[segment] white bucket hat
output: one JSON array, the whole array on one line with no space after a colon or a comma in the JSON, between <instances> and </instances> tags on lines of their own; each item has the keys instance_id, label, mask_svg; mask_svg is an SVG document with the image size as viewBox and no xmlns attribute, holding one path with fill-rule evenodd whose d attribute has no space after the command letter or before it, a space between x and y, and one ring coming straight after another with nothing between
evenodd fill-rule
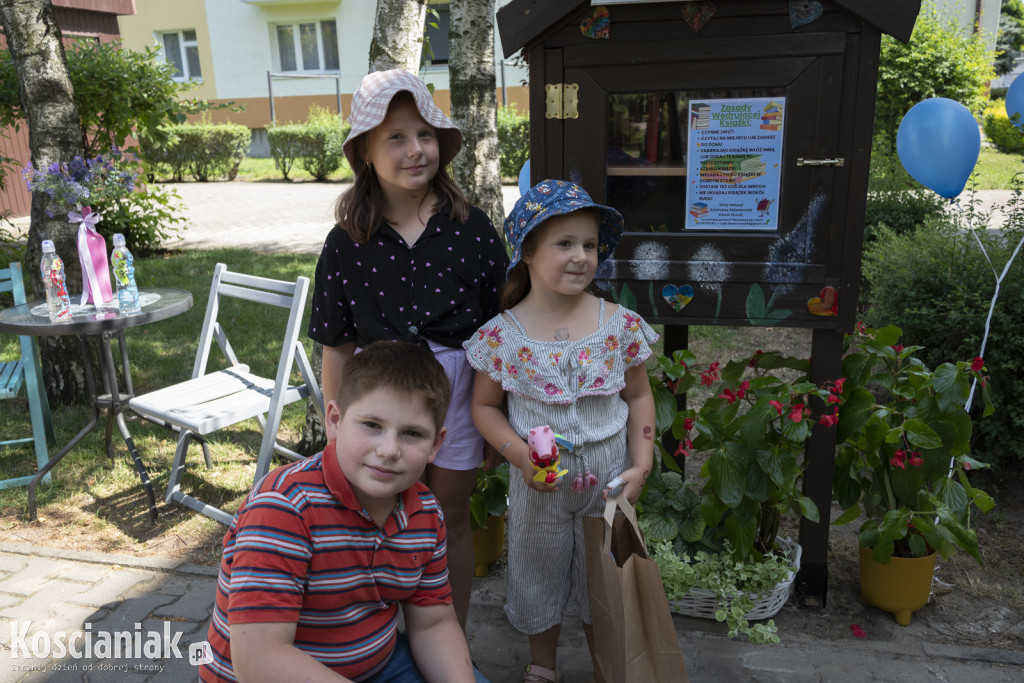
<instances>
[{"instance_id":1,"label":"white bucket hat","mask_svg":"<svg viewBox=\"0 0 1024 683\"><path fill-rule=\"evenodd\" d=\"M368 73L361 81L353 96L351 113L349 119L351 129L343 145L343 150L351 168L358 173L365 163L358 153L356 139L377 126L384 120L389 105L394 96L401 91L409 92L413 97L420 116L437 131L442 154L439 161L442 168L448 165L461 148L462 133L437 106L425 85L417 76L400 69Z\"/></svg>"}]
</instances>

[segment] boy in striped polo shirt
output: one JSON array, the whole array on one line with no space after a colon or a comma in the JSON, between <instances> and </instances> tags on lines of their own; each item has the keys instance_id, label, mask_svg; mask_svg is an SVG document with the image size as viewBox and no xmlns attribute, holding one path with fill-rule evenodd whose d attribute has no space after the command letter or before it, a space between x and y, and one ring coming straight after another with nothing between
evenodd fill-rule
<instances>
[{"instance_id":1,"label":"boy in striped polo shirt","mask_svg":"<svg viewBox=\"0 0 1024 683\"><path fill-rule=\"evenodd\" d=\"M341 386L326 407L327 446L321 454L274 470L258 483L237 512L226 535L215 608L208 633L214 661L199 668L202 681L268 680L273 681L474 681L468 646L453 609L447 571L445 527L438 502L419 478L442 444L450 390L444 369L428 350L406 342L375 342L346 362ZM406 634L397 632L398 604L403 606Z\"/></svg>"}]
</instances>

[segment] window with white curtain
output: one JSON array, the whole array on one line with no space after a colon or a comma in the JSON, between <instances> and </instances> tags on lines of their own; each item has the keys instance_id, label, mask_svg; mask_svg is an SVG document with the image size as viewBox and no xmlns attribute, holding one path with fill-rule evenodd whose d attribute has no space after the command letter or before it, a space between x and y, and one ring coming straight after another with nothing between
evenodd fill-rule
<instances>
[{"instance_id":1,"label":"window with white curtain","mask_svg":"<svg viewBox=\"0 0 1024 683\"><path fill-rule=\"evenodd\" d=\"M191 29L186 30L162 32L158 35L163 56L166 62L174 67L173 79L179 81L198 80L202 78L198 49L196 31Z\"/></svg>"},{"instance_id":2,"label":"window with white curtain","mask_svg":"<svg viewBox=\"0 0 1024 683\"><path fill-rule=\"evenodd\" d=\"M293 71L335 71L339 70L338 42L335 20L324 20L317 22L300 22L276 25L275 29L280 70L284 72Z\"/></svg>"}]
</instances>

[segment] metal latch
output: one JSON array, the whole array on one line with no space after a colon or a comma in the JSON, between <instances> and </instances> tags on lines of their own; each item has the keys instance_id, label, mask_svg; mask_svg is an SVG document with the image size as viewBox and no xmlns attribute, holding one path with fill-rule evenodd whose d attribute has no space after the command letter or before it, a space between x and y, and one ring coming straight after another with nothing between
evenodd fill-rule
<instances>
[{"instance_id":1,"label":"metal latch","mask_svg":"<svg viewBox=\"0 0 1024 683\"><path fill-rule=\"evenodd\" d=\"M798 166L836 166L841 167L845 165L845 158L821 159L810 159L798 158L796 164Z\"/></svg>"},{"instance_id":2,"label":"metal latch","mask_svg":"<svg viewBox=\"0 0 1024 683\"><path fill-rule=\"evenodd\" d=\"M578 119L578 84L574 83L545 84L546 100L546 111L545 115L547 119Z\"/></svg>"}]
</instances>

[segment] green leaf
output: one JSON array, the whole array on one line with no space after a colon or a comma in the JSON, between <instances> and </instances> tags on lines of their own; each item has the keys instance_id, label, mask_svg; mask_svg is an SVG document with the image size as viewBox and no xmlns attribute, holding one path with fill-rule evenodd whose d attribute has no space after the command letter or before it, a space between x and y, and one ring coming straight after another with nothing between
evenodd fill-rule
<instances>
[{"instance_id":1,"label":"green leaf","mask_svg":"<svg viewBox=\"0 0 1024 683\"><path fill-rule=\"evenodd\" d=\"M837 442L841 443L847 440L850 436L858 433L863 427L871 415L875 405L875 400L871 392L861 386L853 390L847 389L843 395L845 399L839 410L839 421L837 427Z\"/></svg>"},{"instance_id":2,"label":"green leaf","mask_svg":"<svg viewBox=\"0 0 1024 683\"><path fill-rule=\"evenodd\" d=\"M750 447L755 447L763 441L766 430L773 417L777 415L776 410L769 404L770 396L761 396L752 408L743 416L740 431L740 436L744 444Z\"/></svg>"},{"instance_id":3,"label":"green leaf","mask_svg":"<svg viewBox=\"0 0 1024 683\"><path fill-rule=\"evenodd\" d=\"M677 400L675 395L662 385L659 385L652 388L654 397L656 413L655 418L655 429L656 433L659 437L671 427L677 411Z\"/></svg>"},{"instance_id":4,"label":"green leaf","mask_svg":"<svg viewBox=\"0 0 1024 683\"><path fill-rule=\"evenodd\" d=\"M950 363L943 363L934 371L934 386L938 403L941 410L948 412L962 408L965 403L969 393L969 383L967 374Z\"/></svg>"},{"instance_id":5,"label":"green leaf","mask_svg":"<svg viewBox=\"0 0 1024 683\"><path fill-rule=\"evenodd\" d=\"M854 505L846 510L832 522L832 525L838 526L847 524L859 518L861 511L859 505Z\"/></svg>"},{"instance_id":6,"label":"green leaf","mask_svg":"<svg viewBox=\"0 0 1024 683\"><path fill-rule=\"evenodd\" d=\"M746 450L740 444L733 442L728 442L724 447L716 450L708 461L710 477L714 484L714 489L723 503L730 508L734 508L740 504L745 494L746 470L749 460Z\"/></svg>"},{"instance_id":7,"label":"green leaf","mask_svg":"<svg viewBox=\"0 0 1024 683\"><path fill-rule=\"evenodd\" d=\"M628 309L635 311L637 308L637 301L628 284L623 283L616 303ZM614 295L614 288L613 290L612 289Z\"/></svg>"},{"instance_id":8,"label":"green leaf","mask_svg":"<svg viewBox=\"0 0 1024 683\"><path fill-rule=\"evenodd\" d=\"M904 428L908 441L912 445L922 449L934 449L941 448L943 444L941 438L937 432L920 419L907 419L904 424Z\"/></svg>"},{"instance_id":9,"label":"green leaf","mask_svg":"<svg viewBox=\"0 0 1024 683\"><path fill-rule=\"evenodd\" d=\"M816 504L809 498L805 496L799 496L797 500L802 511L803 516L814 523L818 523L820 519L818 508Z\"/></svg>"}]
</instances>

